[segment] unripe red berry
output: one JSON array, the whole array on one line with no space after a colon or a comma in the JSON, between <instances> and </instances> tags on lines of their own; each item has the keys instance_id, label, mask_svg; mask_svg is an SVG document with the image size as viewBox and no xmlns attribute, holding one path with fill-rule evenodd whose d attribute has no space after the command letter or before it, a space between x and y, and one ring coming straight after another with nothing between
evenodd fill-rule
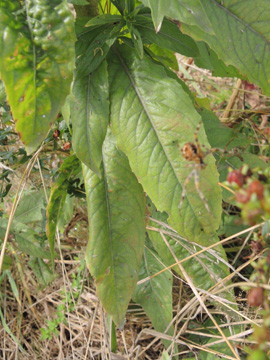
<instances>
[{"instance_id":1,"label":"unripe red berry","mask_svg":"<svg viewBox=\"0 0 270 360\"><path fill-rule=\"evenodd\" d=\"M251 196L254 192L257 196L258 201L259 200L263 199L264 195L264 187L262 183L258 180L253 180L255 181L252 181L248 188L248 192Z\"/></svg>"},{"instance_id":2,"label":"unripe red berry","mask_svg":"<svg viewBox=\"0 0 270 360\"><path fill-rule=\"evenodd\" d=\"M235 183L240 187L242 187L244 183L244 177L240 170L234 170L230 172L227 177L227 181L230 183Z\"/></svg>"},{"instance_id":3,"label":"unripe red berry","mask_svg":"<svg viewBox=\"0 0 270 360\"><path fill-rule=\"evenodd\" d=\"M257 307L262 305L264 300L264 292L263 288L259 287L258 287L250 290L248 294L247 299L249 306L253 306Z\"/></svg>"},{"instance_id":4,"label":"unripe red berry","mask_svg":"<svg viewBox=\"0 0 270 360\"><path fill-rule=\"evenodd\" d=\"M257 208L258 209L253 209L248 211L246 216L248 224L252 226L257 224L260 220L262 215L263 215L263 211L261 209Z\"/></svg>"},{"instance_id":5,"label":"unripe red berry","mask_svg":"<svg viewBox=\"0 0 270 360\"><path fill-rule=\"evenodd\" d=\"M245 204L250 200L250 195L245 191L241 191L241 190L235 193L235 200L240 203Z\"/></svg>"},{"instance_id":6,"label":"unripe red berry","mask_svg":"<svg viewBox=\"0 0 270 360\"><path fill-rule=\"evenodd\" d=\"M66 142L63 146L63 150L65 150L65 151L70 149L71 147L71 143L70 142Z\"/></svg>"},{"instance_id":7,"label":"unripe red berry","mask_svg":"<svg viewBox=\"0 0 270 360\"><path fill-rule=\"evenodd\" d=\"M55 131L54 129L53 136L53 137L55 140L59 138L60 134L60 132L57 128Z\"/></svg>"}]
</instances>

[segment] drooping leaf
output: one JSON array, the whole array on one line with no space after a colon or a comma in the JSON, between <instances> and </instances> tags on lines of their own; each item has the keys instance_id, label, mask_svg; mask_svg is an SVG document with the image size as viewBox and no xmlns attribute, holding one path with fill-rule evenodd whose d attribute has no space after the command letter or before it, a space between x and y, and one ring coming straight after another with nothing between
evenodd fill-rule
<instances>
[{"instance_id":1,"label":"drooping leaf","mask_svg":"<svg viewBox=\"0 0 270 360\"><path fill-rule=\"evenodd\" d=\"M145 1L143 0L142 2L151 9L152 17L154 25L156 32L160 32L159 31L161 27L164 16L165 14L166 16L166 11L168 7L168 2L164 1L147 0Z\"/></svg>"},{"instance_id":2,"label":"drooping leaf","mask_svg":"<svg viewBox=\"0 0 270 360\"><path fill-rule=\"evenodd\" d=\"M205 160L207 164L206 169L199 171L200 187L206 198L211 210L211 215L206 210L204 204L195 188L194 180L189 182L180 217L179 208L184 183L193 168L187 167L187 162L182 156L180 150L187 141L194 141L194 133L200 119L190 99L178 81L173 78L168 77L163 67L155 64L146 56L140 61L134 51L121 44L110 53L110 66L109 70L110 84L111 118L112 130L116 136L118 146L127 154L132 169L147 193L160 211L166 211L169 215L169 221L179 233L190 239L201 241L202 229L207 233L213 233L219 224L221 211L221 191L218 186L218 174L211 154ZM199 143L209 147L202 127L199 133Z\"/></svg>"},{"instance_id":3,"label":"drooping leaf","mask_svg":"<svg viewBox=\"0 0 270 360\"><path fill-rule=\"evenodd\" d=\"M124 19L116 24L112 23L101 25L91 28L87 28L78 39L78 41L76 44L76 51L77 61L76 78L79 79L88 75L96 69L103 61L106 57L111 47L120 33L122 28L125 24Z\"/></svg>"},{"instance_id":4,"label":"drooping leaf","mask_svg":"<svg viewBox=\"0 0 270 360\"><path fill-rule=\"evenodd\" d=\"M100 166L102 158L102 146L106 133L109 120L108 84L107 63L104 61L93 73L75 80L73 88L73 92L74 98L72 98L70 103L71 107L71 117L73 128L73 135L72 140L74 149L78 158L91 169L100 177Z\"/></svg>"},{"instance_id":5,"label":"drooping leaf","mask_svg":"<svg viewBox=\"0 0 270 360\"><path fill-rule=\"evenodd\" d=\"M132 297L135 302L141 305L151 320L153 325L156 330L163 333L167 329L168 325L172 320L172 275L168 270L158 275L137 286ZM139 280L145 279L155 274L164 269L162 262L157 253L153 249L146 247L144 250L143 258L139 275ZM173 326L166 333L170 335L174 333ZM164 340L165 347L168 347L171 342Z\"/></svg>"},{"instance_id":6,"label":"drooping leaf","mask_svg":"<svg viewBox=\"0 0 270 360\"><path fill-rule=\"evenodd\" d=\"M213 31L207 15L202 5L200 0L170 0L168 3L168 0L158 0L160 1L152 0L142 0L143 4L151 9L153 21L157 30L157 24L160 24L160 18L162 22L163 16L167 16L176 20L190 24L199 24L207 32L212 33Z\"/></svg>"},{"instance_id":7,"label":"drooping leaf","mask_svg":"<svg viewBox=\"0 0 270 360\"><path fill-rule=\"evenodd\" d=\"M51 191L49 201L47 207L47 223L46 230L49 243L51 251L51 256L53 262L54 259L54 254L55 234L58 221L61 215L67 194L69 186L69 181L72 176L76 176L80 171L80 163L77 157L73 155L65 159L65 160L59 170L60 174L55 182L51 187Z\"/></svg>"},{"instance_id":8,"label":"drooping leaf","mask_svg":"<svg viewBox=\"0 0 270 360\"><path fill-rule=\"evenodd\" d=\"M33 152L45 137L51 124L55 119L69 92L73 74L74 64L74 48L75 38L73 17L65 1L61 0L46 1L42 0L38 2L31 0L26 0L24 11L20 8L20 2L8 1L0 1L0 54L0 71L1 77L5 84L8 99L16 124L16 128L29 153Z\"/></svg>"},{"instance_id":9,"label":"drooping leaf","mask_svg":"<svg viewBox=\"0 0 270 360\"><path fill-rule=\"evenodd\" d=\"M199 55L199 51L197 46L195 42L192 38L181 33L177 25L170 21L166 19L163 22L160 30L157 34L154 28L153 23L149 16L137 15L134 19L135 24L139 31L143 39L144 43L149 44L153 43L163 48L171 50L180 54L193 57Z\"/></svg>"},{"instance_id":10,"label":"drooping leaf","mask_svg":"<svg viewBox=\"0 0 270 360\"><path fill-rule=\"evenodd\" d=\"M266 0L262 0L256 1L248 0L244 2L240 0L232 1L228 0L220 2L215 1L201 0L201 3L208 17L215 34L208 34L199 24L191 26L188 22L181 25L181 29L195 39L205 41L227 65L233 65L243 74L247 76L250 82L258 84L262 89L265 94L270 95L269 79L270 75L270 43L269 45L270 35L269 19L270 3Z\"/></svg>"},{"instance_id":11,"label":"drooping leaf","mask_svg":"<svg viewBox=\"0 0 270 360\"><path fill-rule=\"evenodd\" d=\"M142 257L145 234L145 222L144 218L145 206L144 194L129 166L128 160L124 154L116 148L112 135L108 134L103 145L103 170L100 178L84 165L83 169L87 196L89 227L89 241L86 256L86 263L91 273L94 277L98 296L106 310L112 317L114 322L119 326L123 325L123 321L128 304L136 285Z\"/></svg>"},{"instance_id":12,"label":"drooping leaf","mask_svg":"<svg viewBox=\"0 0 270 360\"><path fill-rule=\"evenodd\" d=\"M16 221L18 221L22 223L27 223L41 221L43 217L42 216L42 210L45 209L45 199L44 192L43 190L35 192L32 192L22 197L16 210L15 217Z\"/></svg>"}]
</instances>

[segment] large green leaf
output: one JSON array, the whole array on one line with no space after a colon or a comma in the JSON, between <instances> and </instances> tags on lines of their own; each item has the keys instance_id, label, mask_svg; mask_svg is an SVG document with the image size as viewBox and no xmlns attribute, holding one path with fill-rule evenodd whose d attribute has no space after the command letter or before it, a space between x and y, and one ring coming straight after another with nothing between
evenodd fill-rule
<instances>
[{"instance_id":1,"label":"large green leaf","mask_svg":"<svg viewBox=\"0 0 270 360\"><path fill-rule=\"evenodd\" d=\"M158 25L160 25L164 16L168 16L174 19L190 24L200 24L204 31L211 32L212 34L212 28L206 13L202 5L200 0L170 0L168 3L168 0L142 0L143 4L151 9L153 21L155 26L156 30L158 30Z\"/></svg>"},{"instance_id":2,"label":"large green leaf","mask_svg":"<svg viewBox=\"0 0 270 360\"><path fill-rule=\"evenodd\" d=\"M106 134L109 118L108 85L107 63L104 61L93 73L75 80L73 88L74 99L72 99L71 108L71 117L73 128L73 135L72 140L74 149L78 158L86 165L100 176L100 166L102 158L101 148Z\"/></svg>"},{"instance_id":3,"label":"large green leaf","mask_svg":"<svg viewBox=\"0 0 270 360\"><path fill-rule=\"evenodd\" d=\"M137 286L132 297L134 301L142 306L147 314L150 318L153 325L156 330L163 333L167 329L168 325L172 320L172 275L170 271L165 271L158 275ZM145 247L144 253L139 275L139 281L148 278L164 269L162 262L157 253L153 249ZM166 333L173 336L174 331L172 326ZM164 342L165 346L169 346L171 342L165 340Z\"/></svg>"},{"instance_id":4,"label":"large green leaf","mask_svg":"<svg viewBox=\"0 0 270 360\"><path fill-rule=\"evenodd\" d=\"M0 54L0 73L5 85L9 103L16 123L16 128L28 152L33 152L47 134L50 124L54 121L70 90L74 66L74 45L75 41L74 22L66 1L58 0L49 1L43 0L38 1L26 0L24 11L20 7L20 2L0 0Z\"/></svg>"},{"instance_id":5,"label":"large green leaf","mask_svg":"<svg viewBox=\"0 0 270 360\"><path fill-rule=\"evenodd\" d=\"M201 3L208 17L215 34L210 34L204 31L199 23L195 26L190 26L190 23L182 24L181 29L186 33L190 35L197 40L203 40L207 43L227 65L233 65L249 78L250 82L258 84L262 89L265 94L270 94L269 77L270 79L270 46L269 42L270 38L270 2L267 0L260 0L256 1L248 0L244 1L240 0L211 1L207 0L201 0Z\"/></svg>"},{"instance_id":6,"label":"large green leaf","mask_svg":"<svg viewBox=\"0 0 270 360\"><path fill-rule=\"evenodd\" d=\"M75 155L65 158L65 160L59 170L59 175L56 181L51 187L51 191L49 201L47 207L47 223L46 230L51 251L52 259L54 261L54 254L55 234L58 222L62 213L66 198L69 186L69 181L73 176L76 177L81 170L79 161Z\"/></svg>"},{"instance_id":7,"label":"large green leaf","mask_svg":"<svg viewBox=\"0 0 270 360\"><path fill-rule=\"evenodd\" d=\"M139 15L134 18L135 24L141 35L143 39L144 43L150 44L154 43L161 47L165 48L184 55L193 57L199 55L199 51L197 46L194 40L190 37L186 35L182 34L177 25L172 22L165 19L162 24L160 31L156 34L152 21L149 16L143 16Z\"/></svg>"},{"instance_id":8,"label":"large green leaf","mask_svg":"<svg viewBox=\"0 0 270 360\"><path fill-rule=\"evenodd\" d=\"M187 193L181 211L181 217L178 209L181 198L183 185L192 168L182 156L180 150L187 141L194 141L194 133L199 121L200 117L194 108L192 102L178 81L172 78L168 77L163 67L155 64L146 56L140 61L134 51L124 45L120 45L111 52L109 72L110 82L111 118L112 130L116 136L118 145L127 155L132 169L147 193L160 211L166 211L169 215L169 223L181 234L191 240L202 241L203 232L208 233L213 233L219 225L221 212L221 191L218 185L218 175L214 162L214 158L210 154L205 160L208 166L203 170L199 171L200 187L206 198L211 210L211 214L207 212L204 204L195 188L194 179L191 180L187 186ZM202 126L199 133L199 142L208 147L209 146Z\"/></svg>"},{"instance_id":9,"label":"large green leaf","mask_svg":"<svg viewBox=\"0 0 270 360\"><path fill-rule=\"evenodd\" d=\"M89 224L89 241L86 256L86 263L91 273L94 277L98 296L106 310L110 314L117 325L122 326L126 310L136 284L142 257L145 235L145 203L143 191L129 166L128 160L124 154L116 148L112 135L108 133L103 146L103 168L101 179L92 171L85 166L83 168L87 197Z\"/></svg>"}]
</instances>

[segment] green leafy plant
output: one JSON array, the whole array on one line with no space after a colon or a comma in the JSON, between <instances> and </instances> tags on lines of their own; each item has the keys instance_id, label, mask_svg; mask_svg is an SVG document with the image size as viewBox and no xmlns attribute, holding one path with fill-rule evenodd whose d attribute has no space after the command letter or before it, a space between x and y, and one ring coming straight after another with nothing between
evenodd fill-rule
<instances>
[{"instance_id":1,"label":"green leafy plant","mask_svg":"<svg viewBox=\"0 0 270 360\"><path fill-rule=\"evenodd\" d=\"M222 200L227 201L227 207L238 205L219 184L226 179L230 167L238 170L245 164L253 169L261 165L260 152L253 144L250 132L240 125L230 128L221 123L215 115L200 102L173 70L178 66L173 53L192 57L197 66L211 70L214 75L247 79L260 87L265 95L270 95L269 26L269 4L267 0L251 1L226 1L130 0L72 1L75 19L65 0L0 1L0 72L17 130L29 156L45 141L52 124L61 111L69 131L62 150L71 152L57 172L56 182L52 185L47 211L47 233L53 262L55 255L55 235L60 216L64 212L66 196L84 183L89 221L89 240L85 256L87 266L95 280L96 291L104 307L118 327L123 328L126 311L131 298L143 306L156 329L173 335L174 329L169 324L172 320L172 282L170 272L161 273L164 267L171 268L191 286L195 295L206 292L230 276L227 254L219 240L218 231L224 218ZM228 317L237 312L234 293L227 287L219 298L231 304L224 310ZM256 192L249 203L269 213L269 180L265 184L265 204ZM48 329L44 330L43 338L49 338L63 319L61 308L56 319L48 323ZM147 276L151 279L146 285L137 285L137 280ZM230 353L239 358L233 347L227 342ZM53 135L54 141L60 137L58 126ZM9 192L7 185L2 191L3 197ZM265 148L263 156L269 157L269 149ZM191 151L183 156L184 146ZM219 333L225 338L223 331L219 328Z\"/></svg>"},{"instance_id":2,"label":"green leafy plant","mask_svg":"<svg viewBox=\"0 0 270 360\"><path fill-rule=\"evenodd\" d=\"M47 326L41 329L41 340L51 339L53 335L59 336L58 328L60 324L67 324L66 318L66 314L72 312L75 308L77 300L78 302L79 297L83 290L84 282L85 262L86 261L82 260L76 272L72 274L72 280L71 287L68 291L62 290L62 303L57 306L57 310L53 319L51 320L46 320Z\"/></svg>"}]
</instances>

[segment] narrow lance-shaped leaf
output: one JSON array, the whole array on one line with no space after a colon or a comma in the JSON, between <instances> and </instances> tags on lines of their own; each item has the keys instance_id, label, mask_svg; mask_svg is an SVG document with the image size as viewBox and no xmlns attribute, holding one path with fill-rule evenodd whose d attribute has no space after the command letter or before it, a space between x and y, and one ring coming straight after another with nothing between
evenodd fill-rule
<instances>
[{"instance_id":1,"label":"narrow lance-shaped leaf","mask_svg":"<svg viewBox=\"0 0 270 360\"><path fill-rule=\"evenodd\" d=\"M16 127L28 152L33 152L45 137L51 124L55 119L69 92L73 74L74 64L74 48L75 38L73 17L66 2L61 0L48 1L44 0L40 1L26 0L23 11L20 7L20 2L8 1L0 1L0 54L0 73L5 85L9 103L16 123Z\"/></svg>"},{"instance_id":2,"label":"narrow lance-shaped leaf","mask_svg":"<svg viewBox=\"0 0 270 360\"><path fill-rule=\"evenodd\" d=\"M92 171L83 165L84 177L87 197L89 224L89 241L86 256L86 263L91 273L94 277L98 296L107 312L111 315L114 321L118 326L122 326L128 304L136 285L142 257L145 235L145 204L144 193L135 176L130 169L128 160L124 154L116 148L112 135L108 133L103 146L103 168L101 179Z\"/></svg>"},{"instance_id":3,"label":"narrow lance-shaped leaf","mask_svg":"<svg viewBox=\"0 0 270 360\"><path fill-rule=\"evenodd\" d=\"M76 67L76 78L78 79L88 75L94 71L105 59L111 47L119 35L121 30L125 23L123 19L115 24L110 22L107 24L86 28L79 37L78 41L76 44L76 54L77 58Z\"/></svg>"},{"instance_id":4,"label":"narrow lance-shaped leaf","mask_svg":"<svg viewBox=\"0 0 270 360\"><path fill-rule=\"evenodd\" d=\"M158 275L137 286L132 297L134 301L142 306L146 313L150 318L153 325L156 330L163 333L165 331L172 320L172 275L168 270ZM144 251L143 258L140 270L139 280L145 279L163 270L164 266L157 253L153 249L146 247ZM173 336L173 326L166 333ZM165 346L169 346L171 342L165 340L164 342Z\"/></svg>"},{"instance_id":5,"label":"narrow lance-shaped leaf","mask_svg":"<svg viewBox=\"0 0 270 360\"><path fill-rule=\"evenodd\" d=\"M135 24L139 31L145 43L150 44L155 43L162 48L168 49L183 55L194 57L199 55L199 50L197 46L195 41L190 37L186 35L182 34L177 25L170 21L165 18L163 22L160 31L156 34L151 18L148 16L143 16L139 15L134 18Z\"/></svg>"},{"instance_id":6,"label":"narrow lance-shaped leaf","mask_svg":"<svg viewBox=\"0 0 270 360\"><path fill-rule=\"evenodd\" d=\"M147 193L160 211L166 211L169 215L169 222L181 234L191 240L202 241L203 230L207 233L213 233L219 225L221 212L221 191L218 185L218 175L212 155L207 156L205 160L207 165L205 169L199 171L200 187L212 212L208 213L195 187L193 178L187 186L187 193L182 207L180 216L179 207L184 183L192 168L182 156L180 150L187 141L194 141L194 133L200 119L189 97L183 89L179 82L167 76L162 66L156 65L145 55L143 60L139 60L134 51L121 44L115 51L111 52L109 73L110 81L111 119L112 129L117 139L118 146L127 154L132 169ZM199 143L210 148L202 127L199 132Z\"/></svg>"},{"instance_id":7,"label":"narrow lance-shaped leaf","mask_svg":"<svg viewBox=\"0 0 270 360\"><path fill-rule=\"evenodd\" d=\"M252 0L243 1L239 0L234 1L228 0L218 3L217 1L201 0L201 3L207 14L215 34L210 34L204 31L199 23L194 26L190 26L190 23L180 25L182 30L197 40L202 40L208 43L208 44L227 65L232 65L239 69L241 73L248 76L250 82L258 84L262 89L265 94L270 95L270 42L270 5L269 1L265 0L252 1Z\"/></svg>"},{"instance_id":8,"label":"narrow lance-shaped leaf","mask_svg":"<svg viewBox=\"0 0 270 360\"><path fill-rule=\"evenodd\" d=\"M100 166L102 158L102 145L106 134L109 118L108 85L107 63L104 61L93 73L75 80L73 90L74 98L71 98L70 104L71 106L71 117L73 128L73 138L72 136L73 147L79 159L92 170L100 176Z\"/></svg>"},{"instance_id":9,"label":"narrow lance-shaped leaf","mask_svg":"<svg viewBox=\"0 0 270 360\"><path fill-rule=\"evenodd\" d=\"M155 29L156 29L156 32L159 32L160 29L162 24L163 19L166 13L166 9L168 8L168 2L164 1L148 0L142 2L151 9L152 17Z\"/></svg>"}]
</instances>

